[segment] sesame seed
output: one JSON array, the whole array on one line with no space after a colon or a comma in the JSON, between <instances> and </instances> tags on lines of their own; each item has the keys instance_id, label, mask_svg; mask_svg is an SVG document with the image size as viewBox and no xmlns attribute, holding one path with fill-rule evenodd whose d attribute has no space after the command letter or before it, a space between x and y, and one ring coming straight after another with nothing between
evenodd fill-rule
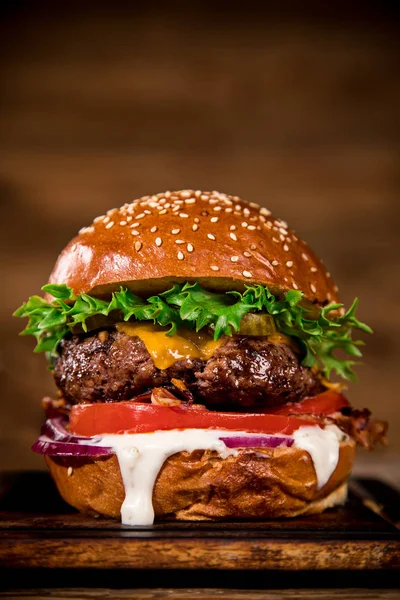
<instances>
[{"instance_id":1,"label":"sesame seed","mask_svg":"<svg viewBox=\"0 0 400 600\"><path fill-rule=\"evenodd\" d=\"M293 261L287 261L286 264L287 267L291 268L293 265Z\"/></svg>"},{"instance_id":2,"label":"sesame seed","mask_svg":"<svg viewBox=\"0 0 400 600\"><path fill-rule=\"evenodd\" d=\"M196 203L196 199L194 198L189 198L185 200L185 203L188 205L194 204Z\"/></svg>"},{"instance_id":3,"label":"sesame seed","mask_svg":"<svg viewBox=\"0 0 400 600\"><path fill-rule=\"evenodd\" d=\"M217 204L218 200L219 199L213 198L209 200L209 204L213 205Z\"/></svg>"},{"instance_id":4,"label":"sesame seed","mask_svg":"<svg viewBox=\"0 0 400 600\"><path fill-rule=\"evenodd\" d=\"M178 260L182 260L184 259L184 255L180 250L177 255Z\"/></svg>"},{"instance_id":5,"label":"sesame seed","mask_svg":"<svg viewBox=\"0 0 400 600\"><path fill-rule=\"evenodd\" d=\"M250 202L249 205L250 207L255 209L259 209L259 205L253 202Z\"/></svg>"},{"instance_id":6,"label":"sesame seed","mask_svg":"<svg viewBox=\"0 0 400 600\"><path fill-rule=\"evenodd\" d=\"M273 266L278 266L279 264L280 263L276 260L273 260L272 263Z\"/></svg>"},{"instance_id":7,"label":"sesame seed","mask_svg":"<svg viewBox=\"0 0 400 600\"><path fill-rule=\"evenodd\" d=\"M134 229L132 229L131 232L131 234L135 236L140 235L140 232Z\"/></svg>"},{"instance_id":8,"label":"sesame seed","mask_svg":"<svg viewBox=\"0 0 400 600\"><path fill-rule=\"evenodd\" d=\"M230 231L234 231L236 228L236 226L235 225L231 225L230 227Z\"/></svg>"},{"instance_id":9,"label":"sesame seed","mask_svg":"<svg viewBox=\"0 0 400 600\"><path fill-rule=\"evenodd\" d=\"M195 217L194 220L195 223L199 223L200 221L201 220L197 217Z\"/></svg>"},{"instance_id":10,"label":"sesame seed","mask_svg":"<svg viewBox=\"0 0 400 600\"><path fill-rule=\"evenodd\" d=\"M245 270L245 271L242 272L243 276L247 278L251 278L253 276L251 272Z\"/></svg>"},{"instance_id":11,"label":"sesame seed","mask_svg":"<svg viewBox=\"0 0 400 600\"><path fill-rule=\"evenodd\" d=\"M244 222L241 223L241 226L245 228L248 227L248 223L244 221Z\"/></svg>"},{"instance_id":12,"label":"sesame seed","mask_svg":"<svg viewBox=\"0 0 400 600\"><path fill-rule=\"evenodd\" d=\"M197 231L198 229L198 225L196 224L195 223L192 227L193 232L194 231Z\"/></svg>"},{"instance_id":13,"label":"sesame seed","mask_svg":"<svg viewBox=\"0 0 400 600\"><path fill-rule=\"evenodd\" d=\"M134 246L136 251L139 252L142 247L142 243L138 241L136 241Z\"/></svg>"},{"instance_id":14,"label":"sesame seed","mask_svg":"<svg viewBox=\"0 0 400 600\"><path fill-rule=\"evenodd\" d=\"M232 207L227 207L226 209L225 207L225 212L230 213L233 211Z\"/></svg>"},{"instance_id":15,"label":"sesame seed","mask_svg":"<svg viewBox=\"0 0 400 600\"><path fill-rule=\"evenodd\" d=\"M232 261L230 262L238 262L239 258L239 256L231 256L230 260Z\"/></svg>"},{"instance_id":16,"label":"sesame seed","mask_svg":"<svg viewBox=\"0 0 400 600\"><path fill-rule=\"evenodd\" d=\"M143 212L146 214L151 214L151 211L147 209L146 208Z\"/></svg>"},{"instance_id":17,"label":"sesame seed","mask_svg":"<svg viewBox=\"0 0 400 600\"><path fill-rule=\"evenodd\" d=\"M236 234L231 232L229 235L230 235L230 237L233 241L237 241L237 237Z\"/></svg>"},{"instance_id":18,"label":"sesame seed","mask_svg":"<svg viewBox=\"0 0 400 600\"><path fill-rule=\"evenodd\" d=\"M171 233L174 235L178 234L180 231L181 230L177 228L172 230L171 229Z\"/></svg>"},{"instance_id":19,"label":"sesame seed","mask_svg":"<svg viewBox=\"0 0 400 600\"><path fill-rule=\"evenodd\" d=\"M304 253L302 253L302 256L303 260L308 261L308 256Z\"/></svg>"},{"instance_id":20,"label":"sesame seed","mask_svg":"<svg viewBox=\"0 0 400 600\"><path fill-rule=\"evenodd\" d=\"M263 207L260 210L260 214L266 216L270 216L272 212L267 209Z\"/></svg>"},{"instance_id":21,"label":"sesame seed","mask_svg":"<svg viewBox=\"0 0 400 600\"><path fill-rule=\"evenodd\" d=\"M209 233L210 234L207 234L208 239L213 240L215 240L216 239L214 235Z\"/></svg>"},{"instance_id":22,"label":"sesame seed","mask_svg":"<svg viewBox=\"0 0 400 600\"><path fill-rule=\"evenodd\" d=\"M108 229L110 229L112 226L113 228L114 222L112 221L110 221L106 226L105 228Z\"/></svg>"},{"instance_id":23,"label":"sesame seed","mask_svg":"<svg viewBox=\"0 0 400 600\"><path fill-rule=\"evenodd\" d=\"M315 267L311 267L310 271L314 273L317 272L317 268Z\"/></svg>"},{"instance_id":24,"label":"sesame seed","mask_svg":"<svg viewBox=\"0 0 400 600\"><path fill-rule=\"evenodd\" d=\"M255 230L256 228L257 227L253 225L249 225L248 228L248 230Z\"/></svg>"},{"instance_id":25,"label":"sesame seed","mask_svg":"<svg viewBox=\"0 0 400 600\"><path fill-rule=\"evenodd\" d=\"M243 212L244 216L248 217L250 215L250 211L246 206L243 210Z\"/></svg>"},{"instance_id":26,"label":"sesame seed","mask_svg":"<svg viewBox=\"0 0 400 600\"><path fill-rule=\"evenodd\" d=\"M222 209L222 207L220 206L216 206L212 209L215 211L221 211Z\"/></svg>"},{"instance_id":27,"label":"sesame seed","mask_svg":"<svg viewBox=\"0 0 400 600\"><path fill-rule=\"evenodd\" d=\"M246 251L243 252L243 253L245 257L251 257L252 255L250 252Z\"/></svg>"},{"instance_id":28,"label":"sesame seed","mask_svg":"<svg viewBox=\"0 0 400 600\"><path fill-rule=\"evenodd\" d=\"M170 208L171 206L171 204L170 203L166 203L165 205L164 203L164 208Z\"/></svg>"},{"instance_id":29,"label":"sesame seed","mask_svg":"<svg viewBox=\"0 0 400 600\"><path fill-rule=\"evenodd\" d=\"M152 208L157 208L157 202L153 201L151 202L149 202L149 206ZM163 199L160 199L160 203L161 203Z\"/></svg>"},{"instance_id":30,"label":"sesame seed","mask_svg":"<svg viewBox=\"0 0 400 600\"><path fill-rule=\"evenodd\" d=\"M119 222L120 227L121 226L123 226L127 225L127 221L123 220Z\"/></svg>"},{"instance_id":31,"label":"sesame seed","mask_svg":"<svg viewBox=\"0 0 400 600\"><path fill-rule=\"evenodd\" d=\"M279 237L282 242L285 241L285 238L281 233Z\"/></svg>"},{"instance_id":32,"label":"sesame seed","mask_svg":"<svg viewBox=\"0 0 400 600\"><path fill-rule=\"evenodd\" d=\"M314 284L310 284L310 288L313 293L316 293L316 288Z\"/></svg>"},{"instance_id":33,"label":"sesame seed","mask_svg":"<svg viewBox=\"0 0 400 600\"><path fill-rule=\"evenodd\" d=\"M166 211L168 210L164 209L160 211L159 214L160 215L166 214L168 212Z\"/></svg>"},{"instance_id":34,"label":"sesame seed","mask_svg":"<svg viewBox=\"0 0 400 600\"><path fill-rule=\"evenodd\" d=\"M292 284L294 289L298 290L296 289L298 289L298 285L294 282Z\"/></svg>"},{"instance_id":35,"label":"sesame seed","mask_svg":"<svg viewBox=\"0 0 400 600\"><path fill-rule=\"evenodd\" d=\"M200 196L201 200L205 201L209 200L209 196L204 194L203 194Z\"/></svg>"},{"instance_id":36,"label":"sesame seed","mask_svg":"<svg viewBox=\"0 0 400 600\"><path fill-rule=\"evenodd\" d=\"M139 227L140 225L140 223L138 222L134 222L136 223L132 223L130 226L130 228L132 228Z\"/></svg>"},{"instance_id":37,"label":"sesame seed","mask_svg":"<svg viewBox=\"0 0 400 600\"><path fill-rule=\"evenodd\" d=\"M158 226L153 226L150 230L150 232L154 233L155 232L156 232L158 228L156 227Z\"/></svg>"},{"instance_id":38,"label":"sesame seed","mask_svg":"<svg viewBox=\"0 0 400 600\"><path fill-rule=\"evenodd\" d=\"M103 221L104 217L105 216L99 216L95 218L93 222L93 223L97 223L101 221Z\"/></svg>"},{"instance_id":39,"label":"sesame seed","mask_svg":"<svg viewBox=\"0 0 400 600\"><path fill-rule=\"evenodd\" d=\"M79 230L79 234L82 234L92 232L94 231L94 229L91 225L90 227L84 227Z\"/></svg>"},{"instance_id":40,"label":"sesame seed","mask_svg":"<svg viewBox=\"0 0 400 600\"><path fill-rule=\"evenodd\" d=\"M184 240L178 239L174 241L176 242L174 243L179 244L184 244L185 242Z\"/></svg>"},{"instance_id":41,"label":"sesame seed","mask_svg":"<svg viewBox=\"0 0 400 600\"><path fill-rule=\"evenodd\" d=\"M283 247L284 251L289 251L289 248L286 243Z\"/></svg>"},{"instance_id":42,"label":"sesame seed","mask_svg":"<svg viewBox=\"0 0 400 600\"><path fill-rule=\"evenodd\" d=\"M212 223L218 222L219 218L220 217L211 217L210 222L214 222Z\"/></svg>"},{"instance_id":43,"label":"sesame seed","mask_svg":"<svg viewBox=\"0 0 400 600\"><path fill-rule=\"evenodd\" d=\"M73 469L70 465L67 470L67 476L72 476L73 472Z\"/></svg>"},{"instance_id":44,"label":"sesame seed","mask_svg":"<svg viewBox=\"0 0 400 600\"><path fill-rule=\"evenodd\" d=\"M155 241L155 242L158 247L162 245L162 239L159 237L157 237Z\"/></svg>"},{"instance_id":45,"label":"sesame seed","mask_svg":"<svg viewBox=\"0 0 400 600\"><path fill-rule=\"evenodd\" d=\"M194 248L192 244L190 243L188 243L187 246L187 251L189 252L193 252Z\"/></svg>"},{"instance_id":46,"label":"sesame seed","mask_svg":"<svg viewBox=\"0 0 400 600\"><path fill-rule=\"evenodd\" d=\"M192 192L187 190L185 190L180 193L180 197L183 199L190 198L192 194Z\"/></svg>"},{"instance_id":47,"label":"sesame seed","mask_svg":"<svg viewBox=\"0 0 400 600\"><path fill-rule=\"evenodd\" d=\"M235 210L237 211L241 211L242 209L241 205L240 204L236 204L238 205L235 205Z\"/></svg>"},{"instance_id":48,"label":"sesame seed","mask_svg":"<svg viewBox=\"0 0 400 600\"><path fill-rule=\"evenodd\" d=\"M178 212L176 211L180 210L180 206L178 205L174 205L176 206L173 206L172 211L174 212Z\"/></svg>"},{"instance_id":49,"label":"sesame seed","mask_svg":"<svg viewBox=\"0 0 400 600\"><path fill-rule=\"evenodd\" d=\"M133 218L130 214L126 219L127 223L128 222L132 221Z\"/></svg>"},{"instance_id":50,"label":"sesame seed","mask_svg":"<svg viewBox=\"0 0 400 600\"><path fill-rule=\"evenodd\" d=\"M264 223L266 222L266 218L262 215L259 215L259 220L260 220Z\"/></svg>"},{"instance_id":51,"label":"sesame seed","mask_svg":"<svg viewBox=\"0 0 400 600\"><path fill-rule=\"evenodd\" d=\"M136 219L140 219L144 217L145 215L145 213L143 212L136 216Z\"/></svg>"},{"instance_id":52,"label":"sesame seed","mask_svg":"<svg viewBox=\"0 0 400 600\"><path fill-rule=\"evenodd\" d=\"M334 285L334 290L337 294L339 291L339 289L337 285Z\"/></svg>"},{"instance_id":53,"label":"sesame seed","mask_svg":"<svg viewBox=\"0 0 400 600\"><path fill-rule=\"evenodd\" d=\"M255 244L251 244L250 247L251 250L256 250L257 246Z\"/></svg>"},{"instance_id":54,"label":"sesame seed","mask_svg":"<svg viewBox=\"0 0 400 600\"><path fill-rule=\"evenodd\" d=\"M219 271L219 267L214 265L210 266L210 268L214 271Z\"/></svg>"},{"instance_id":55,"label":"sesame seed","mask_svg":"<svg viewBox=\"0 0 400 600\"><path fill-rule=\"evenodd\" d=\"M281 234L285 236L289 234L288 233L285 228L281 227L280 226L279 230Z\"/></svg>"},{"instance_id":56,"label":"sesame seed","mask_svg":"<svg viewBox=\"0 0 400 600\"><path fill-rule=\"evenodd\" d=\"M103 219L103 223L108 223L110 221L110 217L108 216L107 216Z\"/></svg>"},{"instance_id":57,"label":"sesame seed","mask_svg":"<svg viewBox=\"0 0 400 600\"><path fill-rule=\"evenodd\" d=\"M252 216L248 219L253 222L258 220L259 219L255 216Z\"/></svg>"},{"instance_id":58,"label":"sesame seed","mask_svg":"<svg viewBox=\"0 0 400 600\"><path fill-rule=\"evenodd\" d=\"M189 216L188 214L181 212L180 214L179 212L179 217L184 218L188 218Z\"/></svg>"}]
</instances>

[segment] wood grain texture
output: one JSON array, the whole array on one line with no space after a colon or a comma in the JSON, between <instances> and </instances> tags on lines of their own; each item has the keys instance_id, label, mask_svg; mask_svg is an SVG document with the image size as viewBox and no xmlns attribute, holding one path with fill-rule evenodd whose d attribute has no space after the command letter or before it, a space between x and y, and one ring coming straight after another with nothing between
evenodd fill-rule
<instances>
[{"instance_id":1,"label":"wood grain texture","mask_svg":"<svg viewBox=\"0 0 400 600\"><path fill-rule=\"evenodd\" d=\"M257 590L213 589L133 589L119 590L111 589L92 589L76 588L74 589L48 589L16 590L4 592L0 592L0 598L17 598L21 600L26 600L34 598L38 600L82 600L105 600L111 598L115 600L159 600L163 599L180 600L215 600L221 598L229 600L307 600L311 599L320 600L398 600L400 596L400 590L380 589L369 590L365 589L317 589Z\"/></svg>"},{"instance_id":2,"label":"wood grain texture","mask_svg":"<svg viewBox=\"0 0 400 600\"><path fill-rule=\"evenodd\" d=\"M400 569L400 533L396 528L362 505L358 498L352 497L344 507L331 510L319 515L272 521L186 522L163 521L147 527L125 527L115 520L96 518L74 512L59 499L48 475L33 473L20 475L12 480L3 476L3 498L0 504L0 564L3 568L22 569L97 569L210 570L268 570L272 571L335 570L372 571ZM36 497L31 501L25 491L36 489Z\"/></svg>"},{"instance_id":3,"label":"wood grain texture","mask_svg":"<svg viewBox=\"0 0 400 600\"><path fill-rule=\"evenodd\" d=\"M9 541L6 534L0 542L0 559L4 568L79 568L180 569L232 569L335 570L400 569L399 542L365 541L358 542L328 541L295 541L271 539L261 540L256 538L251 541L226 539L220 540L194 537L190 540L173 539L169 541L152 539L151 541L144 539L119 536L115 539L108 539L104 537L78 540L75 536L55 539L47 533L46 540L38 539L33 536L27 540L14 535Z\"/></svg>"}]
</instances>

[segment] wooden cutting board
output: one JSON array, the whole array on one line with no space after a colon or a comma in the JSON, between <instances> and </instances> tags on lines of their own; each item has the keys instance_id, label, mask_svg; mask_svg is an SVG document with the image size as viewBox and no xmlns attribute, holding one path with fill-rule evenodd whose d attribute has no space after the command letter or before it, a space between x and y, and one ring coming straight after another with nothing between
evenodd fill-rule
<instances>
[{"instance_id":1,"label":"wooden cutting board","mask_svg":"<svg viewBox=\"0 0 400 600\"><path fill-rule=\"evenodd\" d=\"M186 522L165 521L144 527L126 527L113 520L84 516L68 507L59 497L48 474L43 471L4 475L0 481L0 565L3 569L27 568L164 569L289 570L392 570L400 568L400 533L396 527L368 508L357 495L351 494L348 503L343 507L328 511L321 515L274 521ZM377 481L386 494L386 501L399 502L398 492Z\"/></svg>"}]
</instances>

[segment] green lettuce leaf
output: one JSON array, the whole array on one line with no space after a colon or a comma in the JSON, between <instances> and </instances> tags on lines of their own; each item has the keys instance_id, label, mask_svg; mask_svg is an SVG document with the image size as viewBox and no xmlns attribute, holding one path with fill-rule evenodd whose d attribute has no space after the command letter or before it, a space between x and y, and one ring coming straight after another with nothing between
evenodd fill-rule
<instances>
[{"instance_id":1,"label":"green lettuce leaf","mask_svg":"<svg viewBox=\"0 0 400 600\"><path fill-rule=\"evenodd\" d=\"M355 379L352 368L355 363L352 359L362 357L359 347L364 342L352 339L352 329L358 329L366 333L372 333L371 329L356 318L357 298L347 312L337 314L338 310L343 308L343 304L332 304L317 311L308 309L303 300L303 293L297 290L289 290L283 299L276 298L265 286L247 286L243 293L236 292L216 293L205 290L197 283L191 284L174 284L170 290L147 299L142 298L123 288L112 294L111 300L104 300L85 294L75 296L72 289L65 285L46 285L41 289L53 295L54 300L49 302L38 296L33 296L13 314L19 317L26 317L30 320L21 335L33 335L38 342L34 352L46 352L51 356L57 356L57 349L61 340L78 325L86 332L88 319L97 315L111 316L114 320L129 320L150 321L169 328L166 335L174 335L183 324L198 331L204 327L213 328L215 341L223 335L229 336L239 332L241 319L248 312L263 312L273 316L278 331L296 339L303 351L302 365L309 367L318 366L327 379L333 372L346 379ZM338 350L342 352L341 357L334 354Z\"/></svg>"}]
</instances>

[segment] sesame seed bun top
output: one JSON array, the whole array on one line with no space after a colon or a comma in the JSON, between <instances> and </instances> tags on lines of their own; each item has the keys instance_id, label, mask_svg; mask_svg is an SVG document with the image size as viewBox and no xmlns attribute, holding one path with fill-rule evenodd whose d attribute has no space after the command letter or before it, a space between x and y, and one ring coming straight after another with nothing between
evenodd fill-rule
<instances>
[{"instance_id":1,"label":"sesame seed bun top","mask_svg":"<svg viewBox=\"0 0 400 600\"><path fill-rule=\"evenodd\" d=\"M157 293L169 288L173 282L198 281L206 288L214 290L242 290L245 284L257 283L268 286L275 294L294 288L303 291L306 298L321 305L338 299L337 289L322 263L310 248L291 231L285 222L274 218L267 209L222 193L184 190L143 197L99 217L88 227L84 227L60 254L49 280L50 283L64 283L73 288L76 294L83 293L105 294L123 285L138 293Z\"/></svg>"}]
</instances>

